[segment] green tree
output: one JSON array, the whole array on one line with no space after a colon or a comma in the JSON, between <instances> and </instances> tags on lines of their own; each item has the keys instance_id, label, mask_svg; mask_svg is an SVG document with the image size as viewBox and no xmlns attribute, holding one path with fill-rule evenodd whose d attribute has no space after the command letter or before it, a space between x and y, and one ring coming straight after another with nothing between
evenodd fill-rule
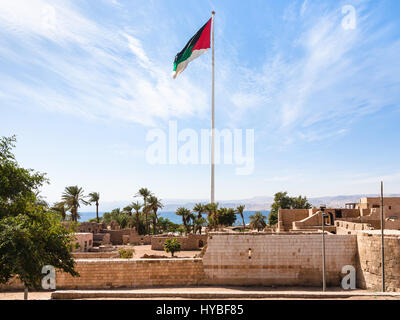
<instances>
[{"instance_id":1,"label":"green tree","mask_svg":"<svg viewBox=\"0 0 400 320\"><path fill-rule=\"evenodd\" d=\"M136 224L136 231L140 234L139 232L140 228L140 209L142 208L142 204L141 204L137 201L131 204L132 209L135 210Z\"/></svg>"},{"instance_id":2,"label":"green tree","mask_svg":"<svg viewBox=\"0 0 400 320\"><path fill-rule=\"evenodd\" d=\"M295 209L308 209L312 208L312 206L308 201L306 196L302 197L300 194L298 197L293 197L292 200L292 208Z\"/></svg>"},{"instance_id":3,"label":"green tree","mask_svg":"<svg viewBox=\"0 0 400 320\"><path fill-rule=\"evenodd\" d=\"M153 213L152 217L153 223L153 233L156 234L157 234L157 227L158 219L157 212L158 210L163 208L163 205L161 201L156 196L152 195L151 195L148 200L148 206L149 206Z\"/></svg>"},{"instance_id":4,"label":"green tree","mask_svg":"<svg viewBox=\"0 0 400 320\"><path fill-rule=\"evenodd\" d=\"M218 207L218 203L208 203L210 204L206 204L204 208L206 213L207 213L208 223L209 221L209 227L212 228L214 227L215 229L217 222L217 216L216 218Z\"/></svg>"},{"instance_id":5,"label":"green tree","mask_svg":"<svg viewBox=\"0 0 400 320\"><path fill-rule=\"evenodd\" d=\"M197 216L195 220L194 218L194 223L196 227L195 234L196 232L197 229L201 235L201 231L202 227L206 222L206 221L202 216L206 211L205 205L201 204L202 203L198 203L194 205L193 211L197 213Z\"/></svg>"},{"instance_id":6,"label":"green tree","mask_svg":"<svg viewBox=\"0 0 400 320\"><path fill-rule=\"evenodd\" d=\"M52 208L50 210L61 215L62 220L66 220L66 217L68 209L65 204L64 202L57 202L55 203L54 203Z\"/></svg>"},{"instance_id":7,"label":"green tree","mask_svg":"<svg viewBox=\"0 0 400 320\"><path fill-rule=\"evenodd\" d=\"M193 220L193 224L194 228L193 229L194 233L198 233L196 232L198 231L200 235L202 232L202 227L206 225L207 222L206 219L201 216L194 216Z\"/></svg>"},{"instance_id":8,"label":"green tree","mask_svg":"<svg viewBox=\"0 0 400 320\"><path fill-rule=\"evenodd\" d=\"M184 226L186 233L189 233L190 231L190 227L191 211L188 209L183 207L179 207L176 211L176 215L178 215L182 217L183 226Z\"/></svg>"},{"instance_id":9,"label":"green tree","mask_svg":"<svg viewBox=\"0 0 400 320\"><path fill-rule=\"evenodd\" d=\"M170 252L172 257L174 257L174 253L177 252L179 252L181 249L181 245L177 238L172 238L174 239L167 239L164 244L164 249L166 253Z\"/></svg>"},{"instance_id":10,"label":"green tree","mask_svg":"<svg viewBox=\"0 0 400 320\"><path fill-rule=\"evenodd\" d=\"M216 217L216 222L215 220L216 225L223 226L232 226L236 220L237 217L236 216L235 210L232 208L220 208L217 210Z\"/></svg>"},{"instance_id":11,"label":"green tree","mask_svg":"<svg viewBox=\"0 0 400 320\"><path fill-rule=\"evenodd\" d=\"M263 214L259 211L256 211L254 215L250 216L250 227L253 229L257 229L257 231L263 230L266 226L266 216L262 215Z\"/></svg>"},{"instance_id":12,"label":"green tree","mask_svg":"<svg viewBox=\"0 0 400 320\"><path fill-rule=\"evenodd\" d=\"M269 217L269 224L272 225L276 224L278 221L278 213L279 209L308 209L312 207L308 201L306 197L299 196L297 197L292 197L288 196L287 192L279 192L274 195L274 201L271 207L271 211Z\"/></svg>"},{"instance_id":13,"label":"green tree","mask_svg":"<svg viewBox=\"0 0 400 320\"><path fill-rule=\"evenodd\" d=\"M161 230L163 232L177 232L180 226L179 224L176 224L171 221L167 218L160 217L158 220L158 226Z\"/></svg>"},{"instance_id":14,"label":"green tree","mask_svg":"<svg viewBox=\"0 0 400 320\"><path fill-rule=\"evenodd\" d=\"M88 200L90 204L95 203L96 207L96 217L97 223L99 223L99 219L98 210L99 206L100 194L97 192L92 192L90 193L89 194L89 200Z\"/></svg>"},{"instance_id":15,"label":"green tree","mask_svg":"<svg viewBox=\"0 0 400 320\"><path fill-rule=\"evenodd\" d=\"M61 216L48 209L47 205L39 196L39 188L47 181L44 174L35 172L31 169L24 169L19 166L12 152L16 140L14 136L10 138L0 138L0 283L5 283L15 276L22 281L26 288L40 288L41 272L43 266L50 265L69 273L74 276L79 275L74 269L74 263L70 253L73 236L70 229L66 229L61 223Z\"/></svg>"},{"instance_id":16,"label":"green tree","mask_svg":"<svg viewBox=\"0 0 400 320\"><path fill-rule=\"evenodd\" d=\"M245 206L246 205L240 205L236 207L237 214L238 212L240 216L241 216L243 224L243 230L245 230L244 212Z\"/></svg>"},{"instance_id":17,"label":"green tree","mask_svg":"<svg viewBox=\"0 0 400 320\"><path fill-rule=\"evenodd\" d=\"M27 207L33 203L39 204L42 200L37 196L43 184L48 183L44 173L35 172L34 170L30 169L21 168L16 160L12 150L15 146L16 136L10 137L2 137L0 140L0 218L11 215L14 216L23 213L27 211Z\"/></svg>"},{"instance_id":18,"label":"green tree","mask_svg":"<svg viewBox=\"0 0 400 320\"><path fill-rule=\"evenodd\" d=\"M147 201L150 196L152 195L151 191L146 188L141 188L136 195L137 196L141 196L143 199L144 204L143 205L143 212L145 215L145 221L146 229L146 233L149 234L149 228L150 230L148 216L150 209L147 205Z\"/></svg>"},{"instance_id":19,"label":"green tree","mask_svg":"<svg viewBox=\"0 0 400 320\"><path fill-rule=\"evenodd\" d=\"M62 195L62 199L68 208L68 209L71 213L71 220L77 222L79 217L78 208L79 208L81 204L87 205L90 203L89 202L85 200L84 191L81 187L75 186L68 186L70 187L66 187L64 192Z\"/></svg>"}]
</instances>

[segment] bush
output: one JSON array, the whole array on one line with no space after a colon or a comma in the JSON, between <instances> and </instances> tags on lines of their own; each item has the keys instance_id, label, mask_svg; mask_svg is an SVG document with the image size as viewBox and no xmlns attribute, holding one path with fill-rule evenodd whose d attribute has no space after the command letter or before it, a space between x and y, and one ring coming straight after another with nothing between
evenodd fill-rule
<instances>
[{"instance_id":1,"label":"bush","mask_svg":"<svg viewBox=\"0 0 400 320\"><path fill-rule=\"evenodd\" d=\"M119 249L119 254L120 258L125 259L130 259L132 258L135 251L133 250L135 249Z\"/></svg>"},{"instance_id":2,"label":"bush","mask_svg":"<svg viewBox=\"0 0 400 320\"><path fill-rule=\"evenodd\" d=\"M164 244L164 249L166 253L170 252L172 257L173 257L175 252L177 252L181 251L181 245L177 238L172 238L174 239L167 239Z\"/></svg>"}]
</instances>

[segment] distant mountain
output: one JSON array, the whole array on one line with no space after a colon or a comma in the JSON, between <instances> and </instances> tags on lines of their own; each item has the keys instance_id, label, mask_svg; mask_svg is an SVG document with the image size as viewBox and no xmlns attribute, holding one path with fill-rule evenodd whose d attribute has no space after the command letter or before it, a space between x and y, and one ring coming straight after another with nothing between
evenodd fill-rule
<instances>
[{"instance_id":1,"label":"distant mountain","mask_svg":"<svg viewBox=\"0 0 400 320\"><path fill-rule=\"evenodd\" d=\"M361 197L378 197L378 194L358 194L354 195L341 195L335 196L315 197L307 198L312 205L317 207L324 203L328 207L335 207L339 208L344 207L346 203L358 203ZM269 210L271 205L273 202L273 197L269 196L257 196L255 197L238 200L224 200L218 201L219 205L225 207L235 207L242 204L246 205L246 210ZM163 199L162 201L164 205L163 211L174 211L179 207L185 207L191 210L195 204L200 202L204 204L208 203L208 199ZM105 212L110 211L115 208L122 208L130 204L132 201L127 200L125 201L112 201L100 203L100 208L101 212ZM95 206L89 206L81 209L81 211L95 211ZM400 194L387 194L386 197L400 197Z\"/></svg>"}]
</instances>

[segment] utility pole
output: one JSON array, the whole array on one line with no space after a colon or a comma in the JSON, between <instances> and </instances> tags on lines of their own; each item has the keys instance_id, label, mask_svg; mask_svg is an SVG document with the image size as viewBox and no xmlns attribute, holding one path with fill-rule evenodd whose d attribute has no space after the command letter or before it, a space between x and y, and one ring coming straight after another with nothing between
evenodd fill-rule
<instances>
[{"instance_id":1,"label":"utility pole","mask_svg":"<svg viewBox=\"0 0 400 320\"><path fill-rule=\"evenodd\" d=\"M323 259L322 264L322 270L323 288L324 293L326 290L326 283L325 266L326 262L325 241L325 235L324 222L326 205L321 205L320 208L321 212L322 228L322 255Z\"/></svg>"},{"instance_id":2,"label":"utility pole","mask_svg":"<svg viewBox=\"0 0 400 320\"><path fill-rule=\"evenodd\" d=\"M382 262L381 260L382 270L382 292L385 292L385 270L384 251L384 222L383 203L384 205L383 198L383 181L381 181L381 202L380 209L381 216L380 214L381 220L381 254Z\"/></svg>"}]
</instances>

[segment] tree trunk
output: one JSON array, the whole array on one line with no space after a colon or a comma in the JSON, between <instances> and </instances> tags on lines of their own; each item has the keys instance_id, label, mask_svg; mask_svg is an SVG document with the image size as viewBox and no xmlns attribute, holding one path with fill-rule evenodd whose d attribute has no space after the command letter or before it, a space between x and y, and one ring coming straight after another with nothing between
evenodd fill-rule
<instances>
[{"instance_id":1,"label":"tree trunk","mask_svg":"<svg viewBox=\"0 0 400 320\"><path fill-rule=\"evenodd\" d=\"M137 222L136 220L136 226L137 230L136 230L139 235L139 213L137 210L136 214L136 218Z\"/></svg>"},{"instance_id":2,"label":"tree trunk","mask_svg":"<svg viewBox=\"0 0 400 320\"><path fill-rule=\"evenodd\" d=\"M28 287L25 286L24 289L24 300L28 300Z\"/></svg>"},{"instance_id":3,"label":"tree trunk","mask_svg":"<svg viewBox=\"0 0 400 320\"><path fill-rule=\"evenodd\" d=\"M243 223L243 230L245 230L245 225L244 216L242 213L241 215Z\"/></svg>"},{"instance_id":4,"label":"tree trunk","mask_svg":"<svg viewBox=\"0 0 400 320\"><path fill-rule=\"evenodd\" d=\"M96 201L96 215L97 223L99 223L98 208L99 205Z\"/></svg>"}]
</instances>

